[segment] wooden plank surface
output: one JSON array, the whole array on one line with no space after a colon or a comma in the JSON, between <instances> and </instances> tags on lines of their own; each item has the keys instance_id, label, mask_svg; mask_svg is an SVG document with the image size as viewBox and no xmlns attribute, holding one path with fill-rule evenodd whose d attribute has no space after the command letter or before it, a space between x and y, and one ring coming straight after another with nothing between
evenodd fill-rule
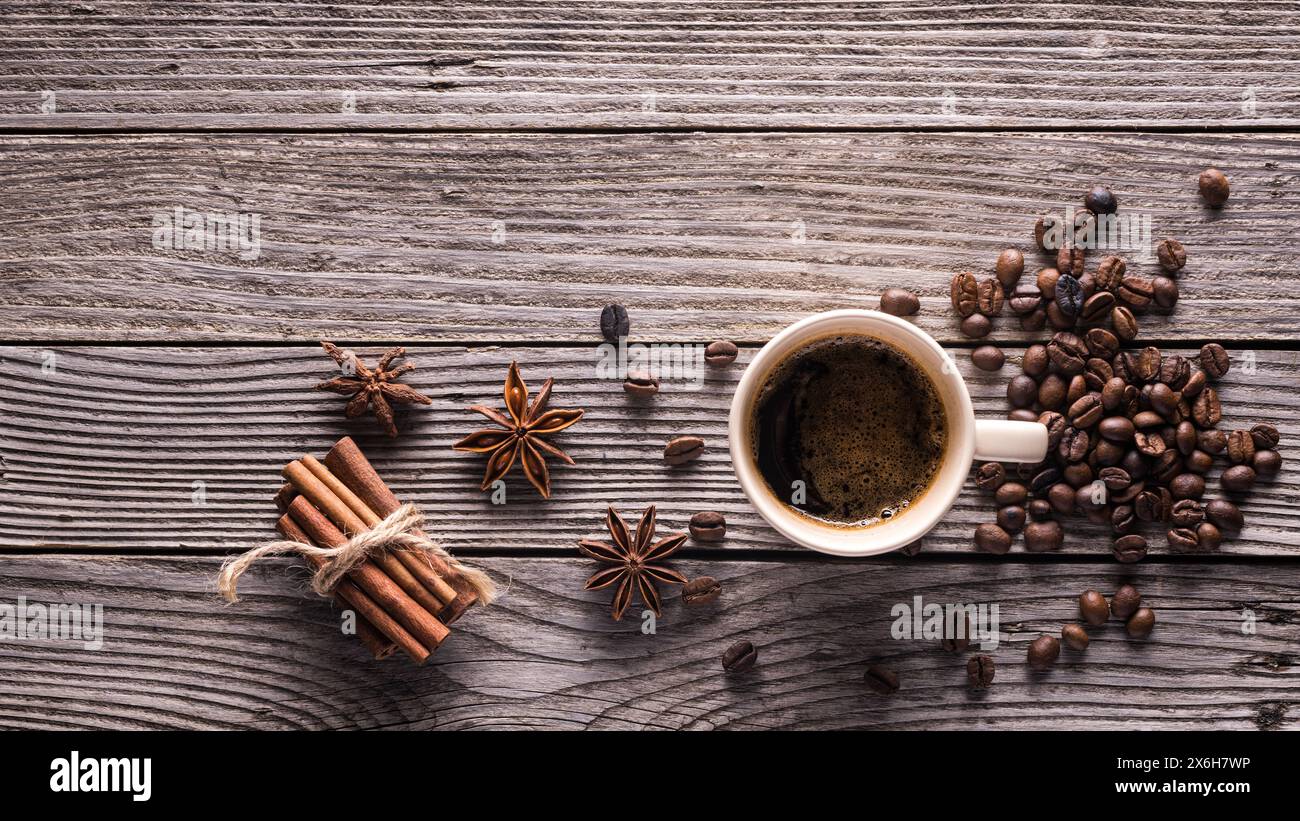
<instances>
[{"instance_id":1,"label":"wooden plank surface","mask_svg":"<svg viewBox=\"0 0 1300 821\"><path fill-rule=\"evenodd\" d=\"M391 2L378 5L214 3L87 0L75 4L5 0L0 48L0 127L29 129L432 128L735 128L1116 127L1293 126L1300 120L1300 24L1294 2L1006 3L832 3L821 0L573 3Z\"/></svg>"},{"instance_id":2,"label":"wooden plank surface","mask_svg":"<svg viewBox=\"0 0 1300 821\"><path fill-rule=\"evenodd\" d=\"M1297 719L1295 646L1300 637L1300 569L1293 563L1256 562L1213 569L1193 564L1131 567L1073 561L1018 564L926 562L923 558L858 562L674 562L687 575L711 574L723 581L724 595L713 605L687 609L671 594L651 636L640 632L639 606L620 624L609 619L606 591L580 592L595 563L576 559L489 559L483 564L511 581L509 594L491 608L467 613L429 666L419 669L397 659L369 662L352 638L342 636L329 606L306 591L304 569L279 560L252 571L237 605L220 604L212 592L216 558L49 557L0 558L0 590L33 603L100 603L104 609L104 646L93 652L76 643L0 642L0 728L383 729L547 728L1016 729L1295 729ZM920 595L928 603L998 604L1000 626L995 685L981 696L965 687L965 654L948 654L933 641L893 640L891 609ZM1025 664L1026 643L1077 618L1077 594L1088 588L1109 593L1124 581L1134 583L1157 614L1157 626L1148 641L1128 640L1119 621L1091 630L1092 644L1082 655L1065 649L1055 670L1033 674ZM718 660L727 646L743 638L759 648L759 665L748 675L725 675ZM868 663L884 664L899 673L901 690L888 699L867 692L861 678ZM1243 609L1254 615L1254 634L1242 634Z\"/></svg>"},{"instance_id":3,"label":"wooden plank surface","mask_svg":"<svg viewBox=\"0 0 1300 821\"><path fill-rule=\"evenodd\" d=\"M10 138L0 140L0 217L7 237L0 263L0 339L156 340L365 338L588 343L603 305L620 300L633 311L633 338L648 341L719 336L759 342L808 313L839 307L874 307L883 288L905 284L922 294L922 326L946 341L960 340L947 297L949 280L960 269L989 273L999 251L1009 243L1029 250L1035 215L1080 206L1082 192L1099 181L1114 187L1124 212L1151 218L1154 239L1177 235L1190 250L1176 314L1143 318L1144 339L1300 340L1300 305L1288 237L1300 234L1300 139L1295 135L946 134L275 136L252 135ZM180 207L196 212L262 214L260 257L244 261L234 252L156 250L152 219ZM1209 165L1222 165L1232 177L1232 200L1221 212L1199 204L1195 176ZM1000 338L1029 338L1009 316L997 324ZM1051 260L1036 251L1027 255L1031 274ZM1136 271L1153 274L1157 267L1130 254Z\"/></svg>"},{"instance_id":4,"label":"wooden plank surface","mask_svg":"<svg viewBox=\"0 0 1300 821\"><path fill-rule=\"evenodd\" d=\"M606 503L630 509L655 503L666 528L681 529L698 509L719 509L729 521L725 550L795 550L757 516L734 479L726 445L726 418L735 384L754 350L746 348L736 366L708 370L700 391L671 381L653 401L629 399L618 382L597 377L595 348L414 348L410 383L433 398L433 406L413 409L399 420L404 434L394 443L379 433L372 419L345 421L342 398L312 390L335 366L318 348L0 348L0 461L0 550L223 552L244 549L270 536L280 467L306 452L321 456L339 436L355 435L399 497L419 503L433 522L431 530L457 551L571 549L579 538L598 535ZM1218 556L1300 556L1300 462L1294 454L1300 435L1300 354L1293 351L1235 350L1237 365L1220 383L1225 431L1268 421L1282 432L1283 472L1260 483L1244 505L1248 525L1238 538L1226 541ZM478 491L484 459L450 450L452 443L482 424L466 405L499 404L506 368L513 358L534 389L548 376L557 380L551 406L586 408L585 419L556 439L578 463L553 467L553 497L544 503L516 471L509 478L504 506ZM925 541L926 552L969 553L973 528L994 516L993 502L969 483L957 506ZM974 370L967 350L950 351L971 388L978 416L996 419L1006 414L1005 381L1018 370L1019 350L999 375ZM706 455L690 466L668 468L661 460L666 440L687 432L706 438ZM1069 529L1065 551L1077 555L1108 555L1108 530L1078 520ZM1166 552L1163 532L1151 531L1154 551ZM1218 493L1218 466L1211 475L1209 497ZM366 362L379 348L357 347Z\"/></svg>"}]
</instances>

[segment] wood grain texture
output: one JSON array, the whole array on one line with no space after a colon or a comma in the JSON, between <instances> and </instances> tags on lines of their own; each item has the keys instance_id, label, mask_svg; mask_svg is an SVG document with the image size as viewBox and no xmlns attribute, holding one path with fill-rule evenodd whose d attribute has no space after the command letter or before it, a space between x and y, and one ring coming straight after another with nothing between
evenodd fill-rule
<instances>
[{"instance_id":1,"label":"wood grain texture","mask_svg":"<svg viewBox=\"0 0 1300 821\"><path fill-rule=\"evenodd\" d=\"M573 3L391 2L380 5L217 3L89 0L75 4L5 0L0 44L0 127L69 129L406 128L1017 127L1288 126L1300 122L1300 22L1293 2L884 3L840 4L821 0ZM41 96L54 91L52 109Z\"/></svg>"},{"instance_id":2,"label":"wood grain texture","mask_svg":"<svg viewBox=\"0 0 1300 821\"><path fill-rule=\"evenodd\" d=\"M245 549L271 537L276 516L272 502L283 464L306 453L322 456L339 436L353 434L400 499L417 502L431 519L430 532L455 552L573 548L578 539L601 534L604 507L611 502L626 511L657 503L664 529L684 529L694 511L721 510L729 520L724 550L795 550L754 512L735 479L726 447L726 417L735 384L754 350L745 349L737 366L708 370L700 391L671 381L653 401L630 399L617 382L596 377L596 348L416 348L409 382L434 400L399 417L400 440L384 438L373 419L344 420L342 398L311 390L335 366L318 348L146 348L0 349L0 550L226 552ZM1300 464L1294 446L1300 439L1300 353L1234 350L1237 364L1221 382L1225 430L1270 421L1282 433L1283 472L1260 483L1244 505L1247 528L1216 555L1300 556ZM515 469L509 477L504 506L478 490L485 459L451 450L451 444L484 422L465 406L485 403L499 407L506 368L513 358L533 390L548 376L557 379L551 407L584 407L584 420L555 439L578 462L574 467L552 464L553 497L544 503ZM968 553L974 525L993 519L994 503L969 483L957 506L925 541L925 551ZM967 349L951 352L971 388L978 416L997 419L1006 413L1005 383L1018 369L1018 350L1000 375L974 370ZM1108 557L1109 531L1076 520L1064 548L1070 554ZM661 461L665 441L686 433L704 436L707 453L692 465L670 468ZM1151 531L1154 552L1166 552L1163 531ZM366 362L380 349L357 348ZM1209 496L1220 492L1214 469ZM1253 356L1254 374L1242 372Z\"/></svg>"},{"instance_id":3,"label":"wood grain texture","mask_svg":"<svg viewBox=\"0 0 1300 821\"><path fill-rule=\"evenodd\" d=\"M7 242L0 263L0 338L95 340L315 339L320 338L589 342L601 306L619 300L633 311L633 337L646 341L723 337L760 342L808 313L839 307L875 307L884 288L904 284L922 296L921 325L944 340L960 340L947 297L951 275L967 268L986 275L1007 243L1029 249L1035 216L1080 205L1082 192L1100 180L1114 187L1124 212L1151 217L1154 239L1177 235L1190 250L1177 313L1143 319L1143 339L1300 340L1291 238L1300 233L1300 136L1011 135L955 134L807 135L745 135L159 136L96 138L6 138L0 141L0 219ZM178 207L205 213L261 213L261 256L242 261L235 252L155 250L152 217ZM1227 209L1211 212L1198 203L1195 175L1210 164L1228 169L1234 190ZM1028 338L1009 315L998 322L1000 338ZM1037 251L1027 254L1031 273L1050 261ZM1157 266L1134 259L1134 270L1154 274Z\"/></svg>"},{"instance_id":4,"label":"wood grain texture","mask_svg":"<svg viewBox=\"0 0 1300 821\"><path fill-rule=\"evenodd\" d=\"M321 729L325 728L890 729L1295 729L1300 705L1300 678L1293 654L1300 635L1300 567L1265 562L1216 569L1182 564L1129 569L1075 562L1021 564L896 562L674 562L687 575L711 574L723 583L723 597L711 605L687 609L671 594L651 636L641 633L639 604L621 624L609 619L607 591L579 592L596 563L577 559L488 559L482 564L512 581L499 604L467 614L427 668L367 659L355 638L340 636L337 613L306 591L304 569L278 560L256 569L241 584L241 603L219 604L212 590L216 558L0 557L0 601L99 603L104 607L104 645L92 652L75 642L0 642L0 728ZM894 605L912 604L914 595L929 603L997 604L1000 624L995 685L984 694L970 694L965 685L965 654L948 654L933 641L891 639ZM1026 643L1078 619L1077 594L1089 588L1109 593L1122 582L1134 583L1157 614L1157 627L1147 641L1128 640L1118 619L1090 631L1093 640L1085 654L1066 650L1052 672L1032 673L1025 664ZM720 654L738 639L755 643L760 663L746 675L723 674ZM890 698L872 695L861 682L869 663L883 664L898 672L902 689ZM1241 633L1244 607L1254 614L1254 635Z\"/></svg>"}]
</instances>

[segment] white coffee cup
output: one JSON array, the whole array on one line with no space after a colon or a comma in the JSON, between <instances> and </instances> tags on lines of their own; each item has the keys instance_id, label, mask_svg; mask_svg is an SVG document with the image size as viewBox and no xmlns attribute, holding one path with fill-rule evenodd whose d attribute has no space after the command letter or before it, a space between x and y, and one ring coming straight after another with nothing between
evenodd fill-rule
<instances>
[{"instance_id":1,"label":"white coffee cup","mask_svg":"<svg viewBox=\"0 0 1300 821\"><path fill-rule=\"evenodd\" d=\"M974 460L1037 463L1045 458L1048 445L1047 429L1039 423L976 419L966 385L955 364L931 336L905 320L876 311L851 309L815 314L784 329L756 354L743 376L733 398L729 420L730 456L744 492L763 518L785 537L806 547L837 556L859 557L882 554L913 543L931 530L956 501ZM902 352L923 369L937 388L947 419L947 448L939 469L928 489L904 511L889 519L867 526L834 526L796 511L777 499L757 468L750 429L754 403L763 383L777 365L813 341L839 335L864 336L878 340Z\"/></svg>"}]
</instances>

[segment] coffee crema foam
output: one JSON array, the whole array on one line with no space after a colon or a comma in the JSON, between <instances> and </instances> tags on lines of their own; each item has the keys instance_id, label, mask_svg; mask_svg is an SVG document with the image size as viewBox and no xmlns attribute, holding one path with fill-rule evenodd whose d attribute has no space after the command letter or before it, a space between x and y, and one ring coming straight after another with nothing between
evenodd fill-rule
<instances>
[{"instance_id":1,"label":"coffee crema foam","mask_svg":"<svg viewBox=\"0 0 1300 821\"><path fill-rule=\"evenodd\" d=\"M785 358L766 379L751 414L751 440L758 468L776 499L812 518L837 527L866 527L900 515L927 491L939 471L947 443L947 418L936 387L925 372L904 353L872 337L843 335L817 340ZM802 480L805 498L796 505L798 482Z\"/></svg>"}]
</instances>

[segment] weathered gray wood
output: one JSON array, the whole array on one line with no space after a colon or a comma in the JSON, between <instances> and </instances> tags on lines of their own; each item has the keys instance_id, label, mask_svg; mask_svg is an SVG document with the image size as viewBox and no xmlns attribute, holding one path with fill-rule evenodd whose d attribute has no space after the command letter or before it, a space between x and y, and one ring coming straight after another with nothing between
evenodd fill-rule
<instances>
[{"instance_id":1,"label":"weathered gray wood","mask_svg":"<svg viewBox=\"0 0 1300 821\"><path fill-rule=\"evenodd\" d=\"M399 497L419 503L433 522L431 530L458 552L571 547L578 539L598 534L607 502L629 509L655 503L665 528L683 528L692 512L719 509L730 522L724 549L792 549L754 513L734 478L726 448L726 418L734 386L753 351L746 348L737 366L709 370L699 392L671 382L650 402L628 398L618 382L597 378L593 348L416 348L410 383L434 398L433 406L414 409L400 420L404 434L396 443L385 439L371 419L345 421L342 398L311 390L335 366L316 348L61 348L59 349L0 348L0 549L219 551L239 550L271 536L279 468L306 452L320 456L343 434L355 435ZM1270 421L1283 433L1284 472L1259 484L1244 506L1248 525L1239 538L1227 540L1219 555L1300 555L1300 465L1294 445L1300 438L1300 353L1234 350L1237 366L1221 381L1225 430ZM484 458L451 451L452 443L484 422L465 406L483 403L499 405L506 368L513 358L534 390L549 376L556 379L553 407L584 407L586 418L554 440L576 458L577 466L554 465L552 500L543 502L517 472L510 474L505 505L495 505L478 489ZM972 528L994 516L993 501L969 486L958 505L925 542L925 551L969 552ZM995 419L1006 413L1005 382L1018 369L1018 350L1000 375L974 370L965 349L952 354L971 387L978 414ZM662 465L662 447L669 438L687 432L705 437L708 451L699 462L676 469ZM1107 555L1107 530L1076 521L1064 548L1072 554ZM1153 548L1165 551L1164 533L1151 530ZM358 348L367 362L381 349ZM203 499L195 501L195 483L202 483ZM1243 373L1253 355L1254 373ZM1212 477L1209 495L1220 492Z\"/></svg>"},{"instance_id":2,"label":"weathered gray wood","mask_svg":"<svg viewBox=\"0 0 1300 821\"><path fill-rule=\"evenodd\" d=\"M689 2L596 4L393 3L334 6L240 2L194 5L95 0L74 4L6 0L0 44L0 128L388 128L1009 127L1295 125L1300 119L1300 28L1294 3L984 3L830 4L822 2ZM53 108L41 97L53 90Z\"/></svg>"},{"instance_id":3,"label":"weathered gray wood","mask_svg":"<svg viewBox=\"0 0 1300 821\"><path fill-rule=\"evenodd\" d=\"M711 574L722 581L725 593L716 604L689 610L670 594L653 636L640 633L640 605L620 624L609 619L607 591L580 592L595 563L578 559L489 559L483 564L512 582L500 604L465 615L428 667L368 660L352 638L341 636L329 606L305 591L305 570L282 560L254 570L242 586L243 602L226 606L212 594L216 558L0 557L0 601L100 603L104 606L104 646L95 652L74 643L0 642L0 728L313 728L589 728L1200 729L1295 728L1300 676L1292 660L1300 632L1300 569L1293 563L1258 563L1215 568L1185 564L1130 568L1067 561L1010 566L991 563L678 561L673 564L688 575ZM998 604L1000 625L995 686L981 696L965 688L965 654L946 654L935 642L890 639L891 608L920 594L929 603ZM1024 663L1027 642L1078 618L1077 595L1088 588L1108 593L1128 580L1157 612L1157 627L1147 641L1129 640L1118 620L1091 630L1092 644L1083 655L1065 649L1055 670L1036 675ZM748 675L725 676L718 660L727 646L743 638L759 647L759 665ZM868 693L860 679L869 662L897 670L902 689L890 699ZM1255 613L1255 634L1242 635L1243 607Z\"/></svg>"},{"instance_id":4,"label":"weathered gray wood","mask_svg":"<svg viewBox=\"0 0 1300 821\"><path fill-rule=\"evenodd\" d=\"M875 306L883 288L907 284L923 296L922 325L945 340L960 339L947 296L950 277L963 268L987 274L1006 243L1028 248L1035 215L1079 205L1085 188L1101 180L1113 186L1126 213L1151 216L1155 238L1179 236L1190 251L1175 315L1143 319L1144 339L1300 340L1300 306L1289 239L1300 234L1300 138L1295 136L1013 135L957 134L805 135L697 135L189 136L0 139L0 211L6 224L4 258L0 260L0 338L114 340L389 338L445 340L588 341L594 337L598 310L612 300L629 305L635 337L646 341L721 336L760 342L807 313L844 306ZM245 261L232 252L155 250L151 218L179 207L202 212L261 213L261 257ZM1227 168L1234 188L1229 208L1215 213L1198 204L1195 174L1209 164ZM998 323L1000 338L1027 338L1009 315ZM1049 260L1030 252L1031 274ZM1133 268L1153 274L1154 261Z\"/></svg>"}]
</instances>

